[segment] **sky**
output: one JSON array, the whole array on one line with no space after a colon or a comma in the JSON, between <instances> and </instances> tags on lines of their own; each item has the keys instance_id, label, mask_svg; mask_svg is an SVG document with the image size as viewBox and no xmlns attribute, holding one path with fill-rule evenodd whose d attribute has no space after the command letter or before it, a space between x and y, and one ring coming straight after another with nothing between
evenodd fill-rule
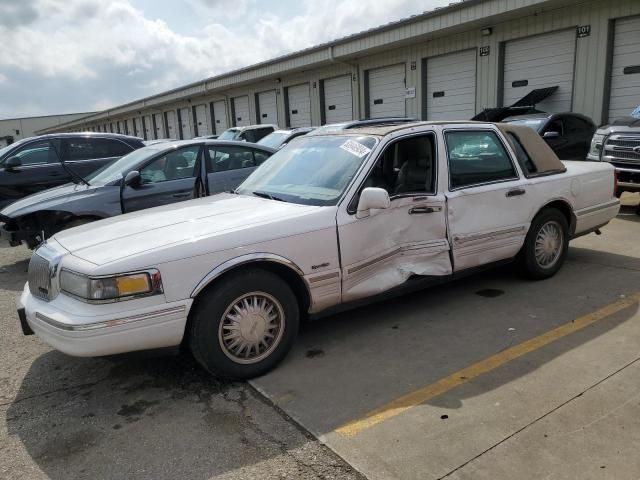
<instances>
[{"instance_id":1,"label":"sky","mask_svg":"<svg viewBox=\"0 0 640 480\"><path fill-rule=\"evenodd\" d=\"M0 118L6 118L102 110L186 84L338 38L449 4L450 0L181 0L0 0Z\"/></svg>"}]
</instances>

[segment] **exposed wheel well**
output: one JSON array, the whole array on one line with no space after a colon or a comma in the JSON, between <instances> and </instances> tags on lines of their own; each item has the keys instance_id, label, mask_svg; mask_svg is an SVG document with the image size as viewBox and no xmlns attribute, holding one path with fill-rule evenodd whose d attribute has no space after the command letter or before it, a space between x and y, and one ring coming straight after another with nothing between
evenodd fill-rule
<instances>
[{"instance_id":1,"label":"exposed wheel well","mask_svg":"<svg viewBox=\"0 0 640 480\"><path fill-rule=\"evenodd\" d=\"M563 200L555 200L543 206L536 214L536 216L542 211L549 208L554 208L560 211L565 217L569 226L571 236L575 232L576 224L576 218L572 208L569 203Z\"/></svg>"},{"instance_id":2,"label":"exposed wheel well","mask_svg":"<svg viewBox=\"0 0 640 480\"><path fill-rule=\"evenodd\" d=\"M277 275L283 279L292 289L297 299L300 310L300 317L301 321L306 319L311 300L309 291L303 279L292 269L282 264L276 262L265 260L258 260L258 261L242 264L227 271L214 279L202 290L195 297L194 302L190 310L189 316L185 330L185 337L183 340L183 346L187 339L187 335L190 330L190 325L192 314L197 307L198 299L202 298L210 290L222 282L231 275L243 271L255 269L260 269L268 271Z\"/></svg>"}]
</instances>

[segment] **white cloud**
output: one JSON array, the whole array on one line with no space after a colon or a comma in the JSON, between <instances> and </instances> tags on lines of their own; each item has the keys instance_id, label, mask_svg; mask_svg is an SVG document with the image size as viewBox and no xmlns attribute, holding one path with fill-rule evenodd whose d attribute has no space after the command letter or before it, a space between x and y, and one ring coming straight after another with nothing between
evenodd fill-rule
<instances>
[{"instance_id":1,"label":"white cloud","mask_svg":"<svg viewBox=\"0 0 640 480\"><path fill-rule=\"evenodd\" d=\"M23 0L18 3L0 1L0 83L10 81L14 75L39 86L43 113L53 113L53 103L48 103L48 93L55 87L57 92L64 92L64 82L71 82L73 89L68 92L68 101L86 102L80 109L102 108L245 66L372 27L445 4L449 0L385 0L339 0L332 2L302 1L289 0L293 8L288 9L278 4L270 15L267 2L260 0L188 0L184 3L175 2L175 9L192 8L195 21L207 23L203 28L187 29L192 35L180 34L170 27L172 18L151 19L153 12L136 8L131 0ZM19 102L14 109L21 111ZM288 15L281 12L296 11Z\"/></svg>"}]
</instances>

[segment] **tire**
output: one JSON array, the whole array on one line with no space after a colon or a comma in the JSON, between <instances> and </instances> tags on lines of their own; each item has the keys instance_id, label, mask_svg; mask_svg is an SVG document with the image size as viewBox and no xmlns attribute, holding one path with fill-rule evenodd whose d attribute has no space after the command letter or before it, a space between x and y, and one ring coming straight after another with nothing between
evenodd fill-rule
<instances>
[{"instance_id":1,"label":"tire","mask_svg":"<svg viewBox=\"0 0 640 480\"><path fill-rule=\"evenodd\" d=\"M202 292L197 299L187 333L189 346L195 359L209 372L219 377L230 379L247 379L262 375L275 367L286 355L291 348L298 332L300 315L298 302L291 288L282 278L270 272L256 268L232 273L221 282Z\"/></svg>"},{"instance_id":2,"label":"tire","mask_svg":"<svg viewBox=\"0 0 640 480\"><path fill-rule=\"evenodd\" d=\"M566 258L569 240L569 227L566 217L558 210L554 208L548 208L541 211L534 219L527 234L521 254L521 265L525 275L531 279L538 280L549 278L556 274L562 266ZM559 240L554 240L554 234L559 236ZM538 247L538 254L535 253Z\"/></svg>"}]
</instances>

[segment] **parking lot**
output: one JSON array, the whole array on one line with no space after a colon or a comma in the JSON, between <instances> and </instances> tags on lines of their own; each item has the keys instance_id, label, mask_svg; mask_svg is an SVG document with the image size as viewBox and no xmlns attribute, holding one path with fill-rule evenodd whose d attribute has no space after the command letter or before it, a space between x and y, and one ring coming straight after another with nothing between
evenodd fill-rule
<instances>
[{"instance_id":1,"label":"parking lot","mask_svg":"<svg viewBox=\"0 0 640 480\"><path fill-rule=\"evenodd\" d=\"M550 280L535 283L521 279L510 265L448 284L336 315L306 326L289 356L275 371L248 384L220 382L204 373L188 355L169 356L154 352L97 359L72 358L54 351L35 337L22 337L15 313L15 298L25 282L29 250L22 248L1 250L0 254L0 478L311 478L427 479L600 478L631 479L640 477L640 457L636 454L640 438L640 260L638 195L624 195L622 213L601 232L573 241L565 267Z\"/></svg>"}]
</instances>

